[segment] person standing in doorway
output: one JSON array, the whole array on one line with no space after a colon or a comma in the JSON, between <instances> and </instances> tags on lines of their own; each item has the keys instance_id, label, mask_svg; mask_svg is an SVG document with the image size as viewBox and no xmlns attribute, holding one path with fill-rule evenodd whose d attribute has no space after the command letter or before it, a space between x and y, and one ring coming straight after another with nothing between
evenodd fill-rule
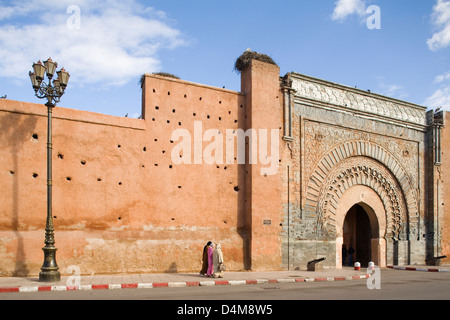
<instances>
[{"instance_id":1,"label":"person standing in doorway","mask_svg":"<svg viewBox=\"0 0 450 320\"><path fill-rule=\"evenodd\" d=\"M352 266L353 262L353 255L355 251L350 243L348 251L349 262L349 265Z\"/></svg>"},{"instance_id":2,"label":"person standing in doorway","mask_svg":"<svg viewBox=\"0 0 450 320\"><path fill-rule=\"evenodd\" d=\"M207 275L208 277L212 277L213 273L213 259L214 245L215 247L214 243L211 243L208 248L207 255L208 253L208 264Z\"/></svg>"},{"instance_id":3,"label":"person standing in doorway","mask_svg":"<svg viewBox=\"0 0 450 320\"><path fill-rule=\"evenodd\" d=\"M210 241L208 241L206 245L205 245L203 249L202 262L202 268L200 272L200 275L203 276L207 273L208 267L208 248L212 242Z\"/></svg>"},{"instance_id":4,"label":"person standing in doorway","mask_svg":"<svg viewBox=\"0 0 450 320\"><path fill-rule=\"evenodd\" d=\"M347 248L345 244L343 244L342 247L342 265L344 266L346 265L347 257Z\"/></svg>"}]
</instances>

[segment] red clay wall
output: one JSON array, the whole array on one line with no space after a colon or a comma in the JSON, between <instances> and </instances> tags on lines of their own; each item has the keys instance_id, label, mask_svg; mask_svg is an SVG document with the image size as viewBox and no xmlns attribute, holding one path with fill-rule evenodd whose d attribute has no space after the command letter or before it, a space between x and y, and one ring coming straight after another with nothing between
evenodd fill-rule
<instances>
[{"instance_id":1,"label":"red clay wall","mask_svg":"<svg viewBox=\"0 0 450 320\"><path fill-rule=\"evenodd\" d=\"M258 63L256 76L243 72L243 79L250 76L252 87L264 93L259 98L255 93L252 99L259 105L252 110L248 106L249 100L244 94L154 75L146 75L143 87L143 119L122 118L56 107L53 112L53 211L58 264L63 275L69 265L79 265L82 274L101 273L138 272L199 271L201 264L201 250L208 240L221 243L227 265L232 270L241 270L246 268L279 269L281 257L279 241L280 203L277 175L266 177L255 173L261 166L249 166L225 163L194 164L194 153L190 164L173 164L172 151L179 141L172 141L172 133L177 129L187 129L194 137L194 124L201 125L203 134L208 128L221 130L245 128L249 125L277 129L280 123L275 111L278 107L278 69ZM2 183L0 195L0 275L37 275L42 265L46 214L46 148L47 126L46 109L43 105L7 100L0 100L0 179ZM246 201L251 193L252 215L246 211ZM249 169L253 188L252 193L247 187ZM274 111L274 117L263 117L270 108ZM255 115L250 123L248 115L253 111ZM271 220L271 225L264 225L262 220ZM211 142L203 142L202 150Z\"/></svg>"},{"instance_id":2,"label":"red clay wall","mask_svg":"<svg viewBox=\"0 0 450 320\"><path fill-rule=\"evenodd\" d=\"M241 90L245 95L248 109L247 116L247 127L257 130L268 130L267 135L271 134L274 129L277 135L277 145L276 173L265 174L260 170L268 166L261 163L260 158L257 164L247 166L248 175L246 183L247 191L247 202L246 211L252 215L248 217L252 232L250 246L251 265L253 270L261 270L281 267L281 240L282 218L281 185L279 163L282 128L282 94L280 90L279 67L252 59L250 66L242 72ZM270 139L270 145L267 149L272 151L272 144L276 139Z\"/></svg>"}]
</instances>

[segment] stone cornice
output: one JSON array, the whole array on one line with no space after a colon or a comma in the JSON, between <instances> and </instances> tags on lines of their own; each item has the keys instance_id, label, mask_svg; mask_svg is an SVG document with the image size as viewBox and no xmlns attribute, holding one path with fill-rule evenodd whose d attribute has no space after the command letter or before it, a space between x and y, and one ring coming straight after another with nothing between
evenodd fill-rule
<instances>
[{"instance_id":1,"label":"stone cornice","mask_svg":"<svg viewBox=\"0 0 450 320\"><path fill-rule=\"evenodd\" d=\"M330 82L304 75L295 73L291 73L292 87L295 91L295 100L300 103L312 105L319 108L332 109L347 112L359 116L406 126L421 130L425 130L427 125L426 118L426 107L414 104L362 90Z\"/></svg>"}]
</instances>

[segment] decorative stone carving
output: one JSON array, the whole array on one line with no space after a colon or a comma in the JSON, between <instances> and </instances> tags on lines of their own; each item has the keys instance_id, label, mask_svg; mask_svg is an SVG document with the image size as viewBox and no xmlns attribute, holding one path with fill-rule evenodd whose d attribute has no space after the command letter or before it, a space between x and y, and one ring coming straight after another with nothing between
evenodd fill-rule
<instances>
[{"instance_id":1,"label":"decorative stone carving","mask_svg":"<svg viewBox=\"0 0 450 320\"><path fill-rule=\"evenodd\" d=\"M353 186L359 185L363 185L372 189L380 196L385 208L387 220L387 226L386 235L391 237L397 240L405 236L406 214L406 208L400 187L395 178L386 168L378 162L366 157L354 157L342 161L328 176L324 182L321 189L321 196L317 206L317 224L316 229L327 235L336 233L335 226L335 222L336 210L339 203L339 200L344 192Z\"/></svg>"},{"instance_id":2,"label":"decorative stone carving","mask_svg":"<svg viewBox=\"0 0 450 320\"><path fill-rule=\"evenodd\" d=\"M344 143L347 141L363 141L378 145L396 157L404 168L414 188L417 189L419 176L418 171L419 166L418 159L418 144L412 141L397 139L383 135L379 135L332 125L325 124L312 121L304 121L304 146L305 152L308 156L304 158L304 169L305 176L310 176L319 160L327 151L332 149L336 146Z\"/></svg>"},{"instance_id":3,"label":"decorative stone carving","mask_svg":"<svg viewBox=\"0 0 450 320\"><path fill-rule=\"evenodd\" d=\"M292 87L296 92L295 97L311 100L365 114L378 117L384 119L389 119L411 124L421 127L426 127L426 107L421 106L386 97L368 92L337 84L306 76L299 74L291 73Z\"/></svg>"},{"instance_id":4,"label":"decorative stone carving","mask_svg":"<svg viewBox=\"0 0 450 320\"><path fill-rule=\"evenodd\" d=\"M307 220L315 219L316 223L314 229L319 237L325 237L335 233L334 227L333 214L341 194L352 185L362 184L370 187L379 194L383 201L387 215L387 227L386 234L394 239L405 238L410 231L415 232L419 214L417 201L418 161L417 157L418 147L416 143L387 137L379 137L375 134L305 121L304 130L305 152L309 156L304 158L304 171L309 180L305 188L304 215Z\"/></svg>"}]
</instances>

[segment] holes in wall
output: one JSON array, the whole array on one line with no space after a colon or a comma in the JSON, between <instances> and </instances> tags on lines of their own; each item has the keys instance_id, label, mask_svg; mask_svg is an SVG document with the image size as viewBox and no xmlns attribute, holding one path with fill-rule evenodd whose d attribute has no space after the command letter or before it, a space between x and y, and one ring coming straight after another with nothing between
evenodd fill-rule
<instances>
[{"instance_id":1,"label":"holes in wall","mask_svg":"<svg viewBox=\"0 0 450 320\"><path fill-rule=\"evenodd\" d=\"M118 182L118 185L121 186L122 184L122 182Z\"/></svg>"},{"instance_id":2,"label":"holes in wall","mask_svg":"<svg viewBox=\"0 0 450 320\"><path fill-rule=\"evenodd\" d=\"M33 178L37 178L38 176L38 174L37 173L33 173L32 177L33 175Z\"/></svg>"},{"instance_id":3,"label":"holes in wall","mask_svg":"<svg viewBox=\"0 0 450 320\"><path fill-rule=\"evenodd\" d=\"M60 160L64 159L64 155L60 153L57 154L58 159L62 159Z\"/></svg>"},{"instance_id":4,"label":"holes in wall","mask_svg":"<svg viewBox=\"0 0 450 320\"><path fill-rule=\"evenodd\" d=\"M172 109L172 113L175 113L176 111L176 109Z\"/></svg>"},{"instance_id":5,"label":"holes in wall","mask_svg":"<svg viewBox=\"0 0 450 320\"><path fill-rule=\"evenodd\" d=\"M170 91L169 90L168 95L170 95Z\"/></svg>"},{"instance_id":6,"label":"holes in wall","mask_svg":"<svg viewBox=\"0 0 450 320\"><path fill-rule=\"evenodd\" d=\"M234 186L234 191L238 192L240 190L238 186Z\"/></svg>"},{"instance_id":7,"label":"holes in wall","mask_svg":"<svg viewBox=\"0 0 450 320\"><path fill-rule=\"evenodd\" d=\"M179 189L181 189L183 187L179 185L178 188Z\"/></svg>"},{"instance_id":8,"label":"holes in wall","mask_svg":"<svg viewBox=\"0 0 450 320\"><path fill-rule=\"evenodd\" d=\"M121 217L119 215L118 220L121 220Z\"/></svg>"},{"instance_id":9,"label":"holes in wall","mask_svg":"<svg viewBox=\"0 0 450 320\"><path fill-rule=\"evenodd\" d=\"M66 178L67 181L72 181L72 177L69 176L67 177Z\"/></svg>"},{"instance_id":10,"label":"holes in wall","mask_svg":"<svg viewBox=\"0 0 450 320\"><path fill-rule=\"evenodd\" d=\"M168 125L170 122L170 120L167 120Z\"/></svg>"},{"instance_id":11,"label":"holes in wall","mask_svg":"<svg viewBox=\"0 0 450 320\"><path fill-rule=\"evenodd\" d=\"M193 113L193 116L196 116L196 113Z\"/></svg>"},{"instance_id":12,"label":"holes in wall","mask_svg":"<svg viewBox=\"0 0 450 320\"><path fill-rule=\"evenodd\" d=\"M199 97L200 102L202 99L202 97Z\"/></svg>"},{"instance_id":13,"label":"holes in wall","mask_svg":"<svg viewBox=\"0 0 450 320\"><path fill-rule=\"evenodd\" d=\"M147 150L145 146L143 148L144 153L145 152L147 151Z\"/></svg>"},{"instance_id":14,"label":"holes in wall","mask_svg":"<svg viewBox=\"0 0 450 320\"><path fill-rule=\"evenodd\" d=\"M174 167L171 165L169 165L169 169L172 169Z\"/></svg>"},{"instance_id":15,"label":"holes in wall","mask_svg":"<svg viewBox=\"0 0 450 320\"><path fill-rule=\"evenodd\" d=\"M97 178L97 181L100 182L103 180L101 178Z\"/></svg>"},{"instance_id":16,"label":"holes in wall","mask_svg":"<svg viewBox=\"0 0 450 320\"><path fill-rule=\"evenodd\" d=\"M159 110L159 106L155 106L155 109L158 110Z\"/></svg>"},{"instance_id":17,"label":"holes in wall","mask_svg":"<svg viewBox=\"0 0 450 320\"><path fill-rule=\"evenodd\" d=\"M8 172L12 175L16 174L15 173L15 171L11 170Z\"/></svg>"},{"instance_id":18,"label":"holes in wall","mask_svg":"<svg viewBox=\"0 0 450 320\"><path fill-rule=\"evenodd\" d=\"M121 145L119 144L118 143L117 148L121 148Z\"/></svg>"},{"instance_id":19,"label":"holes in wall","mask_svg":"<svg viewBox=\"0 0 450 320\"><path fill-rule=\"evenodd\" d=\"M84 160L82 160L80 161L81 165L86 165L86 161Z\"/></svg>"},{"instance_id":20,"label":"holes in wall","mask_svg":"<svg viewBox=\"0 0 450 320\"><path fill-rule=\"evenodd\" d=\"M156 93L156 91L157 90L153 89L153 93Z\"/></svg>"},{"instance_id":21,"label":"holes in wall","mask_svg":"<svg viewBox=\"0 0 450 320\"><path fill-rule=\"evenodd\" d=\"M187 98L187 96L188 95L184 94L184 98Z\"/></svg>"},{"instance_id":22,"label":"holes in wall","mask_svg":"<svg viewBox=\"0 0 450 320\"><path fill-rule=\"evenodd\" d=\"M33 133L32 135L32 139L37 141L38 139L38 134L37 133Z\"/></svg>"}]
</instances>

